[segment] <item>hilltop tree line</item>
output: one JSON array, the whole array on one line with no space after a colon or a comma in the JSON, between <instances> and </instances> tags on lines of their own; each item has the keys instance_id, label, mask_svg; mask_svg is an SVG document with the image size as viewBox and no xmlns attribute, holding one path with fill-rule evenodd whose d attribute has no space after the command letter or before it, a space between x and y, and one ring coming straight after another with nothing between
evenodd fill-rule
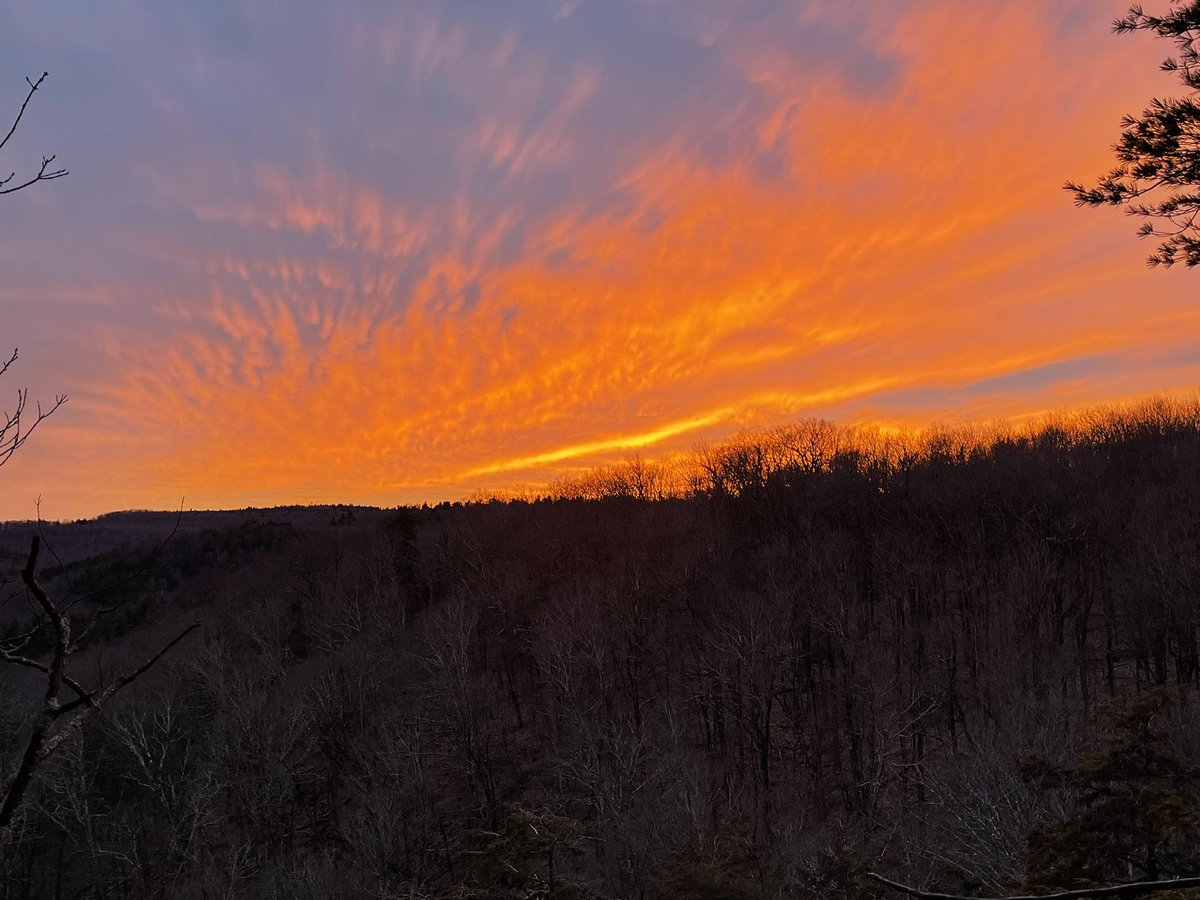
<instances>
[{"instance_id":1,"label":"hilltop tree line","mask_svg":"<svg viewBox=\"0 0 1200 900\"><path fill-rule=\"evenodd\" d=\"M41 564L37 578L61 602L92 595L70 608L82 628L99 609L124 608L118 627L96 628L73 662L102 683L197 618L203 626L39 770L0 856L0 897L704 898L871 897L889 893L869 872L906 885L988 896L1199 874L1196 687L1200 663L1200 405L1161 403L1010 434L867 442L819 421L700 450L688 468L688 496L639 496L628 476L652 464L634 460L609 472L606 491L582 500L560 485L558 498L345 514L299 526L262 520L182 536L144 577L145 547ZM11 772L41 691L37 672L6 669L0 687L1 776Z\"/></svg>"}]
</instances>

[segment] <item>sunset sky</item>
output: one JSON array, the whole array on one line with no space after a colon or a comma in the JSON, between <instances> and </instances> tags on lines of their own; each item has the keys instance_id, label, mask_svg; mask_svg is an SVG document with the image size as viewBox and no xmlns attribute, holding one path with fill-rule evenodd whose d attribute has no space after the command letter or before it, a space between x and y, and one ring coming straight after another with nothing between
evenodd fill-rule
<instances>
[{"instance_id":1,"label":"sunset sky","mask_svg":"<svg viewBox=\"0 0 1200 900\"><path fill-rule=\"evenodd\" d=\"M839 0L406 0L398 2L0 0L0 107L7 117L25 96L24 76L51 72L0 166L23 173L54 152L71 176L0 200L0 344L22 351L2 386L9 401L21 385L43 401L62 391L72 398L0 473L0 519L42 516L68 519L118 509L360 502L388 505L462 497L474 489L540 482L636 452L651 457L737 432L811 416L894 425L986 421L1155 393L1193 395L1200 382L1200 301L1195 270L1147 270L1135 223L1117 210L1075 210L1061 182L1090 179L1109 166L1121 115L1182 89L1156 65L1171 48L1146 36L1112 36L1108 25L1128 4L1103 0Z\"/></svg>"}]
</instances>

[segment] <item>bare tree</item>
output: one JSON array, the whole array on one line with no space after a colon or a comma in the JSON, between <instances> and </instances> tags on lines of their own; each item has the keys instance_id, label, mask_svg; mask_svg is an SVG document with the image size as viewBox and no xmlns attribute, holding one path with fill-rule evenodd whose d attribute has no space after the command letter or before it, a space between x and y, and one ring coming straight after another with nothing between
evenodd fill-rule
<instances>
[{"instance_id":1,"label":"bare tree","mask_svg":"<svg viewBox=\"0 0 1200 900\"><path fill-rule=\"evenodd\" d=\"M69 616L55 605L36 579L36 569L40 548L40 536L32 537L30 554L21 575L24 584L37 603L44 618L29 632L0 646L0 661L33 669L46 674L46 687L42 706L36 716L17 770L0 784L0 836L10 826L36 770L66 742L76 734L123 688L146 672L200 623L193 623L142 664L125 672L103 687L89 691L67 673L68 660L88 629L73 637ZM48 624L54 636L49 664L21 654L21 649ZM74 693L75 698L65 703L60 699L65 689Z\"/></svg>"},{"instance_id":2,"label":"bare tree","mask_svg":"<svg viewBox=\"0 0 1200 900\"><path fill-rule=\"evenodd\" d=\"M0 839L5 836L13 822L36 770L76 733L124 687L143 674L199 624L191 625L146 661L95 690L87 690L66 672L69 658L89 632L87 627L74 636L67 608L56 605L36 579L41 537L34 536L21 579L35 603L40 618L28 632L0 641L0 661L45 673L46 685L41 710L35 715L23 754L15 771L0 778ZM30 409L27 388L20 388L13 409L0 415L0 467L7 463L27 441L37 427L67 401L67 395L59 394L48 408L38 402ZM58 179L69 174L65 168L51 168L56 155L44 156L35 174L15 184L16 172L0 179L0 194L11 194L41 182ZM44 71L36 81L26 78L29 89L7 133L0 140L0 151L11 141L23 119L33 97L48 76ZM24 654L27 647L48 630L53 634L49 662ZM0 375L4 375L19 358L16 348L0 366ZM75 694L74 699L64 702L59 698L65 689Z\"/></svg>"}]
</instances>

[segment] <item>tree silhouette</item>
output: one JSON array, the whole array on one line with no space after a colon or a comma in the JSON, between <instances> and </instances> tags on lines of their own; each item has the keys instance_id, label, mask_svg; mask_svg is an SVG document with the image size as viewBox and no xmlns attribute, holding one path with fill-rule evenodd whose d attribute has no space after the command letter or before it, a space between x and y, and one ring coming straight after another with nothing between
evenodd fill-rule
<instances>
[{"instance_id":1,"label":"tree silhouette","mask_svg":"<svg viewBox=\"0 0 1200 900\"><path fill-rule=\"evenodd\" d=\"M143 674L199 624L192 624L141 665L130 669L93 691L85 688L67 673L68 659L91 629L91 625L74 634L67 610L54 602L36 579L41 537L35 535L20 578L40 614L34 627L25 633L0 639L0 663L42 672L47 679L41 708L33 717L18 768L0 778L0 842L4 839L20 809L35 773L60 747L77 735L120 690ZM66 395L58 395L47 409L36 403L36 416L27 408L28 390L18 389L15 409L0 416L0 466L4 465L24 445L36 427L66 402ZM0 194L8 194L67 175L66 169L51 169L55 155L45 156L35 174L14 185L15 171L0 180ZM1 151L16 132L33 97L48 75L44 72L36 81L26 78L29 91L0 145ZM48 632L53 638L46 663L36 655L25 655L26 647ZM0 366L0 375L4 375L17 359L17 349ZM75 694L74 698L65 702L60 698L65 689Z\"/></svg>"},{"instance_id":2,"label":"tree silhouette","mask_svg":"<svg viewBox=\"0 0 1200 900\"><path fill-rule=\"evenodd\" d=\"M43 614L32 631L0 643L0 662L32 669L46 674L46 686L42 706L34 719L18 769L0 785L0 839L12 824L35 772L64 744L78 734L119 691L145 673L189 633L199 627L199 622L189 626L144 663L123 673L99 689L89 691L68 675L67 668L69 658L89 629L84 629L84 635L73 635L70 617L51 599L35 578L41 539L34 535L29 556L21 575L24 584ZM48 664L20 654L20 650L41 632L47 623L53 636L53 647ZM60 699L65 687L76 696L65 703Z\"/></svg>"},{"instance_id":3,"label":"tree silhouette","mask_svg":"<svg viewBox=\"0 0 1200 900\"><path fill-rule=\"evenodd\" d=\"M1160 238L1159 248L1147 258L1150 266L1170 266L1180 261L1189 267L1200 265L1200 93L1200 55L1196 43L1200 36L1200 0L1172 0L1174 7L1161 16L1147 14L1139 4L1131 7L1128 15L1112 23L1116 33L1143 31L1174 41L1178 54L1164 59L1161 70L1178 74L1190 94L1181 98L1156 99L1138 116L1126 115L1122 121L1122 136L1114 148L1118 164L1090 187L1072 181L1064 184L1080 206L1123 205L1128 213L1148 220L1139 228L1139 236Z\"/></svg>"}]
</instances>

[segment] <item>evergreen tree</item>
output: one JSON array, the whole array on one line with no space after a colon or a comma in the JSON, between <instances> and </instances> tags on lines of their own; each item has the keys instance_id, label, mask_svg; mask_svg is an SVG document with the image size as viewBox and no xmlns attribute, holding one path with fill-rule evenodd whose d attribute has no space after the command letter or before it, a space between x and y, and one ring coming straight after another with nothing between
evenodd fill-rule
<instances>
[{"instance_id":1,"label":"evergreen tree","mask_svg":"<svg viewBox=\"0 0 1200 900\"><path fill-rule=\"evenodd\" d=\"M471 835L467 855L476 883L453 894L460 897L524 900L585 900L594 896L588 888L566 877L564 873L571 858L580 854L585 830L581 822L544 809L531 810L518 806L512 809L500 830L477 830Z\"/></svg>"},{"instance_id":2,"label":"evergreen tree","mask_svg":"<svg viewBox=\"0 0 1200 900\"><path fill-rule=\"evenodd\" d=\"M1066 888L1154 880L1194 874L1200 870L1200 816L1196 813L1200 776L1195 765L1175 747L1165 725L1173 695L1168 689L1156 689L1104 709L1099 715L1087 750L1073 765L1060 766L1039 757L1022 761L1023 774L1044 791L1062 791L1071 811L1061 819L1037 824L1029 835L1027 880L1034 889Z\"/></svg>"},{"instance_id":3,"label":"evergreen tree","mask_svg":"<svg viewBox=\"0 0 1200 900\"><path fill-rule=\"evenodd\" d=\"M1147 14L1140 5L1132 6L1128 15L1113 22L1116 33L1143 31L1175 41L1178 54L1163 61L1162 70L1178 74L1189 94L1181 98L1156 99L1138 116L1127 115L1122 121L1122 135L1114 149L1118 164L1091 188L1071 181L1064 186L1074 194L1079 206L1124 205L1129 214L1146 218L1138 234L1160 238L1159 249L1147 258L1151 266L1169 266L1181 261L1190 267L1200 265L1200 57L1196 43L1200 36L1200 0L1172 0L1174 7L1161 16Z\"/></svg>"}]
</instances>

